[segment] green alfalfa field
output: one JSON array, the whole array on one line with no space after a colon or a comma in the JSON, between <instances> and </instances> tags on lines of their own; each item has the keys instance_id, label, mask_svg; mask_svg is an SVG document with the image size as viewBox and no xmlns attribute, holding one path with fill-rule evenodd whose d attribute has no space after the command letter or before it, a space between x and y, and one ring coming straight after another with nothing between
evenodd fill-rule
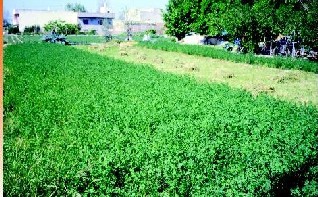
<instances>
[{"instance_id":1,"label":"green alfalfa field","mask_svg":"<svg viewBox=\"0 0 318 197\"><path fill-rule=\"evenodd\" d=\"M254 95L246 90L236 89L224 84L212 83L199 83L191 77L158 71L148 64L132 63L62 45L33 43L6 46L4 52L4 196L285 196L316 196L318 191L317 186L317 157L318 111L315 105L280 100L265 94Z\"/></svg>"},{"instance_id":2,"label":"green alfalfa field","mask_svg":"<svg viewBox=\"0 0 318 197\"><path fill-rule=\"evenodd\" d=\"M318 63L312 62L306 60L294 58L270 57L254 57L250 54L243 55L226 51L217 47L206 46L182 45L174 43L155 41L156 42L120 43L112 42L93 45L77 46L78 48L105 56L127 61L128 62L151 65L154 68L162 72L167 72L179 75L186 75L192 77L200 83L218 83L225 84L233 88L246 90L255 96L264 93L280 100L303 104L312 104L318 106L318 74L309 71L318 68ZM245 62L250 58L255 59L254 64ZM280 65L286 65L279 68L275 68ZM185 54L189 52L191 55ZM302 69L309 69L307 71Z\"/></svg>"}]
</instances>

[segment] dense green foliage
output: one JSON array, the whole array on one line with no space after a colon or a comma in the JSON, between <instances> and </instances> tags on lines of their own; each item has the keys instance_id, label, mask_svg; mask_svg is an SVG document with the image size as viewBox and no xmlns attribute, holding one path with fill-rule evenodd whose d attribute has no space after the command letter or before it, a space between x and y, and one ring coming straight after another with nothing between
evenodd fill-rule
<instances>
[{"instance_id":1,"label":"dense green foliage","mask_svg":"<svg viewBox=\"0 0 318 197\"><path fill-rule=\"evenodd\" d=\"M145 34L150 34L155 35L156 34L156 30L154 29L150 29L146 31L145 30Z\"/></svg>"},{"instance_id":2,"label":"dense green foliage","mask_svg":"<svg viewBox=\"0 0 318 197\"><path fill-rule=\"evenodd\" d=\"M11 34L15 34L19 33L19 27L17 26L10 25L6 28L8 28L8 33Z\"/></svg>"},{"instance_id":3,"label":"dense green foliage","mask_svg":"<svg viewBox=\"0 0 318 197\"><path fill-rule=\"evenodd\" d=\"M257 49L257 44L265 38L268 40L275 39L278 34L291 35L295 40L302 36L304 43L313 46L318 46L317 36L318 30L317 25L318 11L318 1L314 0L279 0L275 1L271 0L169 0L167 8L164 14L164 18L168 33L175 36L180 39L184 37L189 31L193 31L204 34L219 34L225 30L234 38L240 36L243 40L243 45L251 51Z\"/></svg>"},{"instance_id":4,"label":"dense green foliage","mask_svg":"<svg viewBox=\"0 0 318 197\"><path fill-rule=\"evenodd\" d=\"M50 32L54 30L59 34L78 34L80 30L80 26L75 24L69 24L64 21L58 20L54 20L56 21L50 21L47 25L46 23L44 27L45 31Z\"/></svg>"},{"instance_id":5,"label":"dense green foliage","mask_svg":"<svg viewBox=\"0 0 318 197\"><path fill-rule=\"evenodd\" d=\"M4 57L4 196L74 196L81 195L156 196L164 195L177 196L268 196L272 195L283 196L292 189L295 195L318 191L315 184L317 159L318 110L313 106L299 106L289 103L278 101L265 95L261 95L255 98L245 91L231 89L225 85L209 84L199 84L188 78L160 72L146 66L131 64L64 46L49 44L22 44L6 46ZM289 175L296 184L290 183Z\"/></svg>"},{"instance_id":6,"label":"dense green foliage","mask_svg":"<svg viewBox=\"0 0 318 197\"><path fill-rule=\"evenodd\" d=\"M36 25L31 25L33 26L26 26L24 30L24 34L39 34L40 32L40 26Z\"/></svg>"},{"instance_id":7,"label":"dense green foliage","mask_svg":"<svg viewBox=\"0 0 318 197\"><path fill-rule=\"evenodd\" d=\"M166 51L172 51L185 53L191 55L199 55L201 56L227 60L235 62L241 62L250 64L263 65L270 67L280 68L287 69L295 69L302 70L310 72L318 73L318 65L317 63L306 60L278 57L268 58L262 57L258 57L252 54L239 54L230 52L216 48L206 46L190 45L181 45L177 43L173 42L161 41L156 42L140 42L139 45L145 47L153 49L158 49Z\"/></svg>"},{"instance_id":8,"label":"dense green foliage","mask_svg":"<svg viewBox=\"0 0 318 197\"><path fill-rule=\"evenodd\" d=\"M175 36L179 39L184 38L185 34L193 30L194 30L194 28L192 24L194 24L198 18L198 14L197 9L199 9L198 5L197 5L196 1L180 0L170 0L168 5L167 7L167 11L164 15L165 26L167 27L167 31L166 32L171 35Z\"/></svg>"}]
</instances>

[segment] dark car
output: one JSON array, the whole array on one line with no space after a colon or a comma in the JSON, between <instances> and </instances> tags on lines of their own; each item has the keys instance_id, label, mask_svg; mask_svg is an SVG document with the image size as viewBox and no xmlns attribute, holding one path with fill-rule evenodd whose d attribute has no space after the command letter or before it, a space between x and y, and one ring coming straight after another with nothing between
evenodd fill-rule
<instances>
[{"instance_id":1,"label":"dark car","mask_svg":"<svg viewBox=\"0 0 318 197\"><path fill-rule=\"evenodd\" d=\"M225 36L215 35L217 36L205 36L204 43L204 44L209 45L218 45L222 43L223 41L227 41L227 37Z\"/></svg>"},{"instance_id":2,"label":"dark car","mask_svg":"<svg viewBox=\"0 0 318 197\"><path fill-rule=\"evenodd\" d=\"M67 41L65 36L64 35L54 34L47 34L43 36L42 39L43 42L60 43L67 45L69 42Z\"/></svg>"}]
</instances>

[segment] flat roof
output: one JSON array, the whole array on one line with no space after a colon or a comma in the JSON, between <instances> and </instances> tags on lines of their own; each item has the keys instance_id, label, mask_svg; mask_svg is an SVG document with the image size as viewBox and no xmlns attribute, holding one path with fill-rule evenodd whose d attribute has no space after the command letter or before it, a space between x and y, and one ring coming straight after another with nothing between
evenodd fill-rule
<instances>
[{"instance_id":1,"label":"flat roof","mask_svg":"<svg viewBox=\"0 0 318 197\"><path fill-rule=\"evenodd\" d=\"M43 10L25 9L14 9L13 12L13 14L18 14L20 12L56 12L54 13L58 12L71 13L76 13L78 16L78 18L115 18L115 13L98 13L80 12L76 12L60 10Z\"/></svg>"},{"instance_id":2,"label":"flat roof","mask_svg":"<svg viewBox=\"0 0 318 197\"><path fill-rule=\"evenodd\" d=\"M78 17L81 18L115 18L115 13L78 13Z\"/></svg>"}]
</instances>

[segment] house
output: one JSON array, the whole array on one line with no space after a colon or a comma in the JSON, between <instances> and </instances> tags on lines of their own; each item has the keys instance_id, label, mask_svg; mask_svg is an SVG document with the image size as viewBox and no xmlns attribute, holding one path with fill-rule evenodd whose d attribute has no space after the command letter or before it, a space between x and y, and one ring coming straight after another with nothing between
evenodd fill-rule
<instances>
[{"instance_id":1,"label":"house","mask_svg":"<svg viewBox=\"0 0 318 197\"><path fill-rule=\"evenodd\" d=\"M98 34L102 35L104 31L105 28L107 28L111 31L113 27L113 19L115 18L115 14L113 13L78 13L78 23L79 23L81 27L81 31L84 32L94 31Z\"/></svg>"},{"instance_id":2,"label":"house","mask_svg":"<svg viewBox=\"0 0 318 197\"><path fill-rule=\"evenodd\" d=\"M115 17L115 14L111 12L105 1L104 3L100 5L98 13L78 13L78 23L79 23L81 27L81 31L84 32L95 31L98 35L103 35L106 29L108 29L108 31L112 32L113 28L113 21Z\"/></svg>"},{"instance_id":3,"label":"house","mask_svg":"<svg viewBox=\"0 0 318 197\"><path fill-rule=\"evenodd\" d=\"M82 33L83 32L95 31L98 34L103 34L104 30L103 28L107 27L111 32L113 24L113 19L115 18L115 14L110 11L106 6L106 4L103 5L97 13L83 13L68 11L59 11L41 10L19 9L13 9L13 24L19 27L19 32L24 32L25 27L31 26L35 25L40 26L40 29L43 33L44 29L44 26L51 21L59 20L64 21L69 24L80 24ZM107 24L106 26L105 21Z\"/></svg>"}]
</instances>

